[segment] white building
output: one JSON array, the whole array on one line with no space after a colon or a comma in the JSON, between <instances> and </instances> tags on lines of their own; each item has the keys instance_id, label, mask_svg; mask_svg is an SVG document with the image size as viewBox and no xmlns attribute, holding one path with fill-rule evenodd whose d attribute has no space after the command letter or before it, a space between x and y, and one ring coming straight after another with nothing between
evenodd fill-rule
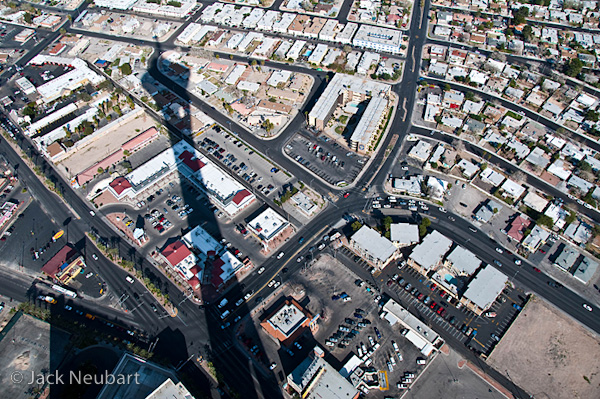
<instances>
[{"instance_id":1,"label":"white building","mask_svg":"<svg viewBox=\"0 0 600 399\"><path fill-rule=\"evenodd\" d=\"M295 61L299 57L301 52L303 48L306 44L307 42L303 40L296 40L295 42L288 52L286 56L287 59L291 59Z\"/></svg>"},{"instance_id":2,"label":"white building","mask_svg":"<svg viewBox=\"0 0 600 399\"><path fill-rule=\"evenodd\" d=\"M352 235L349 245L352 249L368 262L372 264L381 270L390 262L398 256L398 248L389 240L381 235L375 230L365 225Z\"/></svg>"},{"instance_id":3,"label":"white building","mask_svg":"<svg viewBox=\"0 0 600 399\"><path fill-rule=\"evenodd\" d=\"M323 41L329 41L333 42L334 41L337 30L338 25L338 21L335 19L328 19L327 21L319 33L319 39Z\"/></svg>"},{"instance_id":4,"label":"white building","mask_svg":"<svg viewBox=\"0 0 600 399\"><path fill-rule=\"evenodd\" d=\"M34 65L55 64L72 66L74 69L38 87L37 90L45 103L51 102L88 83L96 85L104 81L106 79L90 69L84 61L78 58L65 58L42 55L38 54L28 63Z\"/></svg>"},{"instance_id":5,"label":"white building","mask_svg":"<svg viewBox=\"0 0 600 399\"><path fill-rule=\"evenodd\" d=\"M127 10L131 8L138 0L94 0L94 4L99 7L103 7L111 9L122 10Z\"/></svg>"},{"instance_id":6,"label":"white building","mask_svg":"<svg viewBox=\"0 0 600 399\"><path fill-rule=\"evenodd\" d=\"M273 241L290 225L286 220L271 208L268 208L247 224L248 229L260 240L266 250Z\"/></svg>"},{"instance_id":7,"label":"white building","mask_svg":"<svg viewBox=\"0 0 600 399\"><path fill-rule=\"evenodd\" d=\"M398 248L408 246L415 244L419 242L419 233L418 226L414 224L404 223L396 223L390 225L390 234L391 240Z\"/></svg>"},{"instance_id":8,"label":"white building","mask_svg":"<svg viewBox=\"0 0 600 399\"><path fill-rule=\"evenodd\" d=\"M308 62L312 64L319 65L320 65L328 49L328 46L324 44L320 43L319 43L308 58Z\"/></svg>"},{"instance_id":9,"label":"white building","mask_svg":"<svg viewBox=\"0 0 600 399\"><path fill-rule=\"evenodd\" d=\"M486 266L479 271L475 277L469 284L467 289L460 301L468 308L478 315L490 307L497 297L506 286L508 279L503 273L492 267Z\"/></svg>"},{"instance_id":10,"label":"white building","mask_svg":"<svg viewBox=\"0 0 600 399\"><path fill-rule=\"evenodd\" d=\"M381 52L386 52L394 54L400 54L402 42L402 32L398 30L383 28L364 24L360 26L353 40L353 45L358 47L370 49Z\"/></svg>"},{"instance_id":11,"label":"white building","mask_svg":"<svg viewBox=\"0 0 600 399\"><path fill-rule=\"evenodd\" d=\"M340 32L335 36L335 40L340 43L345 44L350 44L352 39L352 38L357 30L359 25L355 23L351 22L348 22L344 27L341 32Z\"/></svg>"},{"instance_id":12,"label":"white building","mask_svg":"<svg viewBox=\"0 0 600 399\"><path fill-rule=\"evenodd\" d=\"M281 33L286 34L287 32L288 27L291 25L294 20L296 16L296 14L290 13L283 13L281 19L273 24L273 31L277 33Z\"/></svg>"}]
</instances>

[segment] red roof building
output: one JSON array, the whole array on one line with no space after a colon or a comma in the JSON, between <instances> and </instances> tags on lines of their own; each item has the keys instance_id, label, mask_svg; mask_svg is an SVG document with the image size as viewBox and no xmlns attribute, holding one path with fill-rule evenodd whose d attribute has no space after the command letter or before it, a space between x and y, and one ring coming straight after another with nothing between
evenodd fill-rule
<instances>
[{"instance_id":1,"label":"red roof building","mask_svg":"<svg viewBox=\"0 0 600 399\"><path fill-rule=\"evenodd\" d=\"M122 150L132 152L151 142L155 139L159 137L159 132L155 127L151 127L128 141L122 145Z\"/></svg>"},{"instance_id":2,"label":"red roof building","mask_svg":"<svg viewBox=\"0 0 600 399\"><path fill-rule=\"evenodd\" d=\"M124 177L118 177L112 181L109 185L109 186L116 196L118 199L122 196L125 191L132 188L131 183Z\"/></svg>"},{"instance_id":3,"label":"red roof building","mask_svg":"<svg viewBox=\"0 0 600 399\"><path fill-rule=\"evenodd\" d=\"M198 171L199 170L206 165L205 164L205 163L198 159L194 157L194 155L190 152L186 150L179 155L179 159L181 159L185 165L186 165L194 172Z\"/></svg>"},{"instance_id":4,"label":"red roof building","mask_svg":"<svg viewBox=\"0 0 600 399\"><path fill-rule=\"evenodd\" d=\"M42 268L42 272L43 272L54 280L62 283L67 284L78 275L85 265L83 257L79 255L78 251L69 244L67 244L57 252Z\"/></svg>"},{"instance_id":5,"label":"red roof building","mask_svg":"<svg viewBox=\"0 0 600 399\"><path fill-rule=\"evenodd\" d=\"M519 242L524 238L524 234L526 230L530 227L531 221L519 215L513 220L507 233L509 237Z\"/></svg>"},{"instance_id":6,"label":"red roof building","mask_svg":"<svg viewBox=\"0 0 600 399\"><path fill-rule=\"evenodd\" d=\"M187 247L181 240L178 240L166 246L161 252L164 258L169 262L171 266L175 267L189 256L192 255L191 251Z\"/></svg>"},{"instance_id":7,"label":"red roof building","mask_svg":"<svg viewBox=\"0 0 600 399\"><path fill-rule=\"evenodd\" d=\"M251 194L248 190L244 189L236 193L232 200L236 205L240 205L247 196L251 195Z\"/></svg>"},{"instance_id":8,"label":"red roof building","mask_svg":"<svg viewBox=\"0 0 600 399\"><path fill-rule=\"evenodd\" d=\"M203 271L197 264L197 258L188 248L183 241L177 240L165 246L160 252L162 256L171 267L175 270L194 287L199 284L199 274ZM190 282L193 278L197 279ZM195 282L197 280L197 285Z\"/></svg>"}]
</instances>

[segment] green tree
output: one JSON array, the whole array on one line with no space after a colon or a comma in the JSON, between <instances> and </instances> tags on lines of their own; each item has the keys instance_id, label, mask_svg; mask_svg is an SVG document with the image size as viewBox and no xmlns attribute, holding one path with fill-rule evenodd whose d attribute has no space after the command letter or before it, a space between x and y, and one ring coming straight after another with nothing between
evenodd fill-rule
<instances>
[{"instance_id":1,"label":"green tree","mask_svg":"<svg viewBox=\"0 0 600 399\"><path fill-rule=\"evenodd\" d=\"M551 229L554 225L553 219L551 217L542 214L542 215L539 216L536 221L539 225L545 226Z\"/></svg>"},{"instance_id":2,"label":"green tree","mask_svg":"<svg viewBox=\"0 0 600 399\"><path fill-rule=\"evenodd\" d=\"M566 224L570 224L574 222L576 219L576 213L574 211L570 211L568 216L565 219Z\"/></svg>"},{"instance_id":3,"label":"green tree","mask_svg":"<svg viewBox=\"0 0 600 399\"><path fill-rule=\"evenodd\" d=\"M525 25L522 32L525 39L525 40L530 41L534 38L533 32L532 31L532 27L529 25Z\"/></svg>"},{"instance_id":4,"label":"green tree","mask_svg":"<svg viewBox=\"0 0 600 399\"><path fill-rule=\"evenodd\" d=\"M123 63L119 68L122 74L126 76L131 74L132 72L131 65L128 63Z\"/></svg>"},{"instance_id":5,"label":"green tree","mask_svg":"<svg viewBox=\"0 0 600 399\"><path fill-rule=\"evenodd\" d=\"M516 25L524 24L526 22L525 17L526 19L529 15L529 9L524 6L518 9L515 13L514 11L513 23Z\"/></svg>"},{"instance_id":6,"label":"green tree","mask_svg":"<svg viewBox=\"0 0 600 399\"><path fill-rule=\"evenodd\" d=\"M33 15L31 13L27 12L26 12L23 17L24 21L29 24L31 24L33 20Z\"/></svg>"},{"instance_id":7,"label":"green tree","mask_svg":"<svg viewBox=\"0 0 600 399\"><path fill-rule=\"evenodd\" d=\"M362 224L358 221L354 221L351 225L352 230L354 231L358 231L362 226Z\"/></svg>"},{"instance_id":8,"label":"green tree","mask_svg":"<svg viewBox=\"0 0 600 399\"><path fill-rule=\"evenodd\" d=\"M599 118L599 113L591 109L590 109L586 111L584 115L586 119L587 119L593 122L598 122Z\"/></svg>"},{"instance_id":9,"label":"green tree","mask_svg":"<svg viewBox=\"0 0 600 399\"><path fill-rule=\"evenodd\" d=\"M427 229L431 224L431 220L427 218L423 218L419 226L419 234L421 238L425 236L427 233Z\"/></svg>"},{"instance_id":10,"label":"green tree","mask_svg":"<svg viewBox=\"0 0 600 399\"><path fill-rule=\"evenodd\" d=\"M572 58L565 66L564 72L567 76L574 77L578 76L582 69L583 65L582 61L577 58Z\"/></svg>"},{"instance_id":11,"label":"green tree","mask_svg":"<svg viewBox=\"0 0 600 399\"><path fill-rule=\"evenodd\" d=\"M35 116L37 112L36 103L34 102L30 102L23 110L23 115L26 115L31 117L31 118L35 117Z\"/></svg>"},{"instance_id":12,"label":"green tree","mask_svg":"<svg viewBox=\"0 0 600 399\"><path fill-rule=\"evenodd\" d=\"M450 84L446 83L444 86L444 91L450 91L451 89L451 88Z\"/></svg>"}]
</instances>

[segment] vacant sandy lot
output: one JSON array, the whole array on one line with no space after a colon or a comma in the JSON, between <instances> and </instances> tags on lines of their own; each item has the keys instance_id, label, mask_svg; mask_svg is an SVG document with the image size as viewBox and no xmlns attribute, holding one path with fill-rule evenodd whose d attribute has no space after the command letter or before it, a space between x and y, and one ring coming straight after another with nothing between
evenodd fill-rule
<instances>
[{"instance_id":1,"label":"vacant sandy lot","mask_svg":"<svg viewBox=\"0 0 600 399\"><path fill-rule=\"evenodd\" d=\"M121 126L117 126L111 131L87 144L62 161L61 165L67 168L71 175L75 175L83 171L92 165L103 159L117 150L126 142L151 127L156 125L155 120L145 114L131 119Z\"/></svg>"},{"instance_id":2,"label":"vacant sandy lot","mask_svg":"<svg viewBox=\"0 0 600 399\"><path fill-rule=\"evenodd\" d=\"M489 363L500 372L506 374L516 384L538 399L545 398L559 399L564 398L598 398L600 390L600 340L572 319L543 300L535 298L531 301L507 332L502 340L489 358Z\"/></svg>"}]
</instances>

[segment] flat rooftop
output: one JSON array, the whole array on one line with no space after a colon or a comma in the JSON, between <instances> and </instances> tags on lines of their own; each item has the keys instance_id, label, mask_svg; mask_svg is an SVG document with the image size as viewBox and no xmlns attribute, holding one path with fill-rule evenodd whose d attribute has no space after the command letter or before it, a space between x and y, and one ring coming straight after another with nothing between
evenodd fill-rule
<instances>
[{"instance_id":1,"label":"flat rooftop","mask_svg":"<svg viewBox=\"0 0 600 399\"><path fill-rule=\"evenodd\" d=\"M263 239L268 241L276 235L289 224L287 221L272 209L268 208L263 212L251 221L248 225L253 231Z\"/></svg>"},{"instance_id":2,"label":"flat rooftop","mask_svg":"<svg viewBox=\"0 0 600 399\"><path fill-rule=\"evenodd\" d=\"M290 304L286 304L267 321L272 325L274 329L279 330L283 335L288 336L294 332L297 328L305 322L307 318L303 312L291 302Z\"/></svg>"},{"instance_id":3,"label":"flat rooftop","mask_svg":"<svg viewBox=\"0 0 600 399\"><path fill-rule=\"evenodd\" d=\"M51 375L55 372L66 354L66 348L70 338L70 334L45 322L22 313L17 312L2 331L0 335L0 357L4 366L0 378L2 385L2 397L14 399L28 399L32 396L27 391L27 380L20 384L11 381L11 372L20 371L26 379L34 375L40 375L45 368Z\"/></svg>"}]
</instances>

